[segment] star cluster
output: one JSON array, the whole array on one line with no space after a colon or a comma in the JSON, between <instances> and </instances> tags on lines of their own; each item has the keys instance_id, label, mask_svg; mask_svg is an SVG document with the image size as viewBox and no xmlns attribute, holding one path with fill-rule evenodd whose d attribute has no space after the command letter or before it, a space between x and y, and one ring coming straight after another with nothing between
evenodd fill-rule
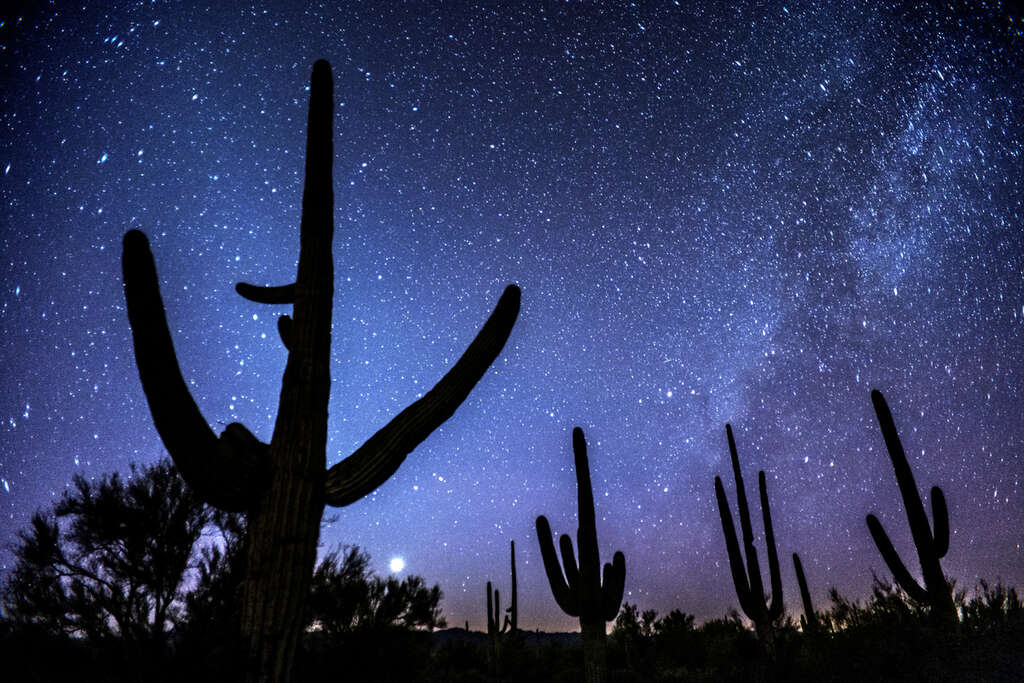
<instances>
[{"instance_id":1,"label":"star cluster","mask_svg":"<svg viewBox=\"0 0 1024 683\"><path fill-rule=\"evenodd\" d=\"M521 626L570 629L547 589L533 524L544 513L557 532L576 532L570 429L580 424L588 436L603 560L620 548L627 558L626 600L664 613L675 607L708 619L736 606L711 481L720 473L733 500L724 425L733 424L750 495L757 470L766 470L788 606L799 609L789 554L799 551L819 605L831 585L852 598L867 594L873 569L888 576L863 519L878 513L903 554L914 556L898 492L868 395L876 387L889 399L921 491L940 484L949 502L953 534L944 569L967 588L979 577L1024 584L1024 419L1024 160L1024 24L1007 10L974 2L941 9L872 2L791 2L727 8L720 3L220 3L205 9L154 1L107 9L100 3L37 3L20 16L5 10L0 30L1 363L0 536L9 545L35 509L52 504L79 473L91 477L163 456L135 370L120 280L120 241L126 229L142 228L151 238L179 359L200 407L215 429L236 420L269 441L285 359L272 313L233 294L234 282L283 283L295 277L309 71L317 57L333 64L336 99L336 289L328 463L338 462L441 377L467 345L507 282L522 286L522 313L504 352L461 408L374 495L325 516L322 545L359 544L384 574L392 557L444 590L448 622L481 627L485 581L508 590L508 540L517 540Z\"/></svg>"}]
</instances>

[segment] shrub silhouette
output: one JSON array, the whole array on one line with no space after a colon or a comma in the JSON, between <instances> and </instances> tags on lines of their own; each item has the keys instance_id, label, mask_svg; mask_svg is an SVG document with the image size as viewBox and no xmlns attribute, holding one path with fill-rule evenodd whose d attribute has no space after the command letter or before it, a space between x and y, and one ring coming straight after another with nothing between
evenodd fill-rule
<instances>
[{"instance_id":1,"label":"shrub silhouette","mask_svg":"<svg viewBox=\"0 0 1024 683\"><path fill-rule=\"evenodd\" d=\"M603 571L603 583L597 542L595 512L584 433L581 428L575 427L572 436L578 492L578 523L577 543L579 552L579 563L575 560L571 538L565 533L558 539L564 564L560 566L553 545L550 525L543 515L536 517L536 527L545 570L555 601L566 614L580 618L584 655L584 679L589 683L600 683L607 679L606 623L616 618L623 595L625 576L625 560L621 551L615 552L612 563L605 563Z\"/></svg>"},{"instance_id":2,"label":"shrub silhouette","mask_svg":"<svg viewBox=\"0 0 1024 683\"><path fill-rule=\"evenodd\" d=\"M52 633L61 633L96 641L114 638L152 647L156 653L163 648L168 631L182 614L183 587L194 546L209 518L206 507L187 490L169 460L141 469L133 464L127 481L117 473L104 476L96 483L76 474L73 487L54 505L52 513L37 512L31 519L30 530L19 532L15 549L16 563L3 591L4 612L15 623L35 624Z\"/></svg>"},{"instance_id":3,"label":"shrub silhouette","mask_svg":"<svg viewBox=\"0 0 1024 683\"><path fill-rule=\"evenodd\" d=\"M132 467L128 477L110 473L93 482L77 474L71 487L50 511L34 513L28 529L20 532L13 550L16 561L3 587L3 612L8 629L56 651L78 662L79 676L100 675L92 668L90 652L102 652L147 678L153 679L168 661L173 629L185 622L186 590L197 541L211 518L210 509L191 493L168 459L151 466ZM16 679L33 677L29 669L21 673L17 662L25 661L23 648L15 648L5 660L4 674ZM32 666L54 673L58 662L36 662Z\"/></svg>"},{"instance_id":4,"label":"shrub silhouette","mask_svg":"<svg viewBox=\"0 0 1024 683\"><path fill-rule=\"evenodd\" d=\"M895 580L911 599L923 606L927 606L936 622L952 628L957 622L957 616L952 597L952 590L942 571L940 559L945 556L949 546L949 516L942 489L936 486L931 489L934 529L930 526L908 462L890 411L882 393L874 389L870 395L894 469L922 571L924 586L920 586L906 568L877 517L872 514L867 515L867 524L876 545L893 574Z\"/></svg>"},{"instance_id":5,"label":"shrub silhouette","mask_svg":"<svg viewBox=\"0 0 1024 683\"><path fill-rule=\"evenodd\" d=\"M336 636L353 632L396 627L429 630L446 626L439 607L443 594L438 584L428 589L423 578L416 575L409 575L400 581L393 576L379 577L369 568L370 556L355 546L349 546L327 554L316 568L311 588L305 625L306 629Z\"/></svg>"},{"instance_id":6,"label":"shrub silhouette","mask_svg":"<svg viewBox=\"0 0 1024 683\"><path fill-rule=\"evenodd\" d=\"M311 79L308 130L297 277L294 283L276 287L258 287L240 282L235 289L246 299L263 304L292 304L294 317L280 316L277 329L288 352L276 422L270 444L263 444L241 424L230 423L218 439L199 411L178 366L159 290L154 261L145 235L131 230L124 237L123 268L126 300L139 373L157 431L186 481L203 500L223 510L247 512L248 540L246 576L242 591L240 627L248 681L284 681L289 680L314 564L323 506L344 506L359 500L387 480L412 450L455 411L500 352L518 315L519 288L509 285L486 324L457 363L432 390L404 410L346 459L327 470L326 453L332 304L333 296L333 89L330 65L322 59L314 65Z\"/></svg>"}]
</instances>

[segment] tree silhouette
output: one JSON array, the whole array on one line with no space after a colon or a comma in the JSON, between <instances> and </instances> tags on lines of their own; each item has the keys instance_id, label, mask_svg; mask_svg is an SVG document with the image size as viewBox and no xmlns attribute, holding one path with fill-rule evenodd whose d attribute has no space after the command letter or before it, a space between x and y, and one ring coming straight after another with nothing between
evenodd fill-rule
<instances>
[{"instance_id":1,"label":"tree silhouette","mask_svg":"<svg viewBox=\"0 0 1024 683\"><path fill-rule=\"evenodd\" d=\"M14 552L17 561L3 589L3 606L8 619L17 626L31 626L54 635L69 635L95 643L119 639L135 652L163 654L169 629L183 619L185 584L195 544L210 518L207 507L187 489L169 460L147 467L131 466L131 474L125 479L115 472L95 483L76 475L73 486L49 512L36 512L28 529L19 533Z\"/></svg>"},{"instance_id":2,"label":"tree silhouette","mask_svg":"<svg viewBox=\"0 0 1024 683\"><path fill-rule=\"evenodd\" d=\"M315 628L334 635L360 630L383 629L394 627L432 630L446 625L439 605L443 595L438 584L428 589L422 576L410 575L400 581L394 577L379 578L369 567L370 556L355 546L348 546L326 555L315 571L311 588L306 621L307 628Z\"/></svg>"}]
</instances>

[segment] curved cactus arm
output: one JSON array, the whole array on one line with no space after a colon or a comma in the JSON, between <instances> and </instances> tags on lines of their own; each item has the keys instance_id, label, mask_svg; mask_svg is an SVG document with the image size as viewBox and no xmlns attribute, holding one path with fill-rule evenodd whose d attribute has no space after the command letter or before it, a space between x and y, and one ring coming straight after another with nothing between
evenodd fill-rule
<instances>
[{"instance_id":1,"label":"curved cactus arm","mask_svg":"<svg viewBox=\"0 0 1024 683\"><path fill-rule=\"evenodd\" d=\"M784 610L782 584L780 567L774 535L773 527L766 488L766 479L764 471L759 471L758 477L760 498L768 557L771 591L771 601L767 616L772 620L778 619Z\"/></svg>"},{"instance_id":2,"label":"curved cactus arm","mask_svg":"<svg viewBox=\"0 0 1024 683\"><path fill-rule=\"evenodd\" d=\"M351 455L328 470L325 485L325 503L339 507L353 503L374 490L393 474L412 450L454 413L499 354L510 334L520 308L520 289L511 284L505 290L491 315L457 363L428 393L400 413Z\"/></svg>"},{"instance_id":3,"label":"curved cactus arm","mask_svg":"<svg viewBox=\"0 0 1024 683\"><path fill-rule=\"evenodd\" d=\"M931 500L933 515L934 534L933 535L933 548L936 558L941 558L945 556L948 551L949 543L949 523L948 510L943 492L939 487L936 486L931 488Z\"/></svg>"},{"instance_id":4,"label":"curved cactus arm","mask_svg":"<svg viewBox=\"0 0 1024 683\"><path fill-rule=\"evenodd\" d=\"M792 556L794 567L798 582L799 589L803 605L804 613L800 618L801 627L804 632L817 630L817 620L801 561L797 553L793 553Z\"/></svg>"},{"instance_id":5,"label":"curved cactus arm","mask_svg":"<svg viewBox=\"0 0 1024 683\"><path fill-rule=\"evenodd\" d=\"M877 547L893 574L896 581L912 600L922 604L928 604L929 600L928 592L915 581L903 563L880 522L874 515L869 514L866 519L871 534Z\"/></svg>"},{"instance_id":6,"label":"curved cactus arm","mask_svg":"<svg viewBox=\"0 0 1024 683\"><path fill-rule=\"evenodd\" d=\"M579 607L576 591L570 589L562 572L554 547L550 525L542 514L536 518L536 529L544 567L553 596L556 602L563 611L570 616L579 616Z\"/></svg>"},{"instance_id":7,"label":"curved cactus arm","mask_svg":"<svg viewBox=\"0 0 1024 683\"><path fill-rule=\"evenodd\" d=\"M756 608L756 604L752 601L747 576L736 533L724 488L720 477L715 476L715 490L720 517L725 538L731 573L738 598L745 613L752 614Z\"/></svg>"},{"instance_id":8,"label":"curved cactus arm","mask_svg":"<svg viewBox=\"0 0 1024 683\"><path fill-rule=\"evenodd\" d=\"M567 584L571 590L576 590L579 585L579 570L576 562L576 558L571 537L567 534L562 534L559 538L559 547L562 558L562 565Z\"/></svg>"},{"instance_id":9,"label":"curved cactus arm","mask_svg":"<svg viewBox=\"0 0 1024 683\"><path fill-rule=\"evenodd\" d=\"M296 287L295 283L278 286L257 286L242 282L238 282L235 288L237 293L247 300L263 304L294 304Z\"/></svg>"},{"instance_id":10,"label":"curved cactus arm","mask_svg":"<svg viewBox=\"0 0 1024 683\"><path fill-rule=\"evenodd\" d=\"M231 424L218 440L199 410L182 375L175 353L160 292L154 260L146 236L138 230L129 230L124 237L122 263L126 303L140 378L157 431L181 474L205 502L227 511L244 511L249 509L266 485L266 447L240 424Z\"/></svg>"},{"instance_id":11,"label":"curved cactus arm","mask_svg":"<svg viewBox=\"0 0 1024 683\"><path fill-rule=\"evenodd\" d=\"M615 551L612 563L605 563L603 570L602 609L603 620L607 622L614 621L618 613L624 593L625 577L626 572L624 554L620 551Z\"/></svg>"},{"instance_id":12,"label":"curved cactus arm","mask_svg":"<svg viewBox=\"0 0 1024 683\"><path fill-rule=\"evenodd\" d=\"M874 389L871 393L871 398L896 476L898 486L902 497L913 539L917 548L930 548L933 540L931 530L918 489L908 462L890 410L881 392Z\"/></svg>"}]
</instances>

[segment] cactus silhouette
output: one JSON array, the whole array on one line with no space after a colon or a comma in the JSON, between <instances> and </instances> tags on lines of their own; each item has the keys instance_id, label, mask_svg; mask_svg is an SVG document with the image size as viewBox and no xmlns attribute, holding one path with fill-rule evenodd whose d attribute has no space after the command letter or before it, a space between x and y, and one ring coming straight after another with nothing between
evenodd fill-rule
<instances>
[{"instance_id":1,"label":"cactus silhouette","mask_svg":"<svg viewBox=\"0 0 1024 683\"><path fill-rule=\"evenodd\" d=\"M802 565L798 553L793 553L792 558L803 605L804 613L800 618L801 627L804 633L810 633L818 631L819 625L816 614L814 610Z\"/></svg>"},{"instance_id":2,"label":"cactus silhouette","mask_svg":"<svg viewBox=\"0 0 1024 683\"><path fill-rule=\"evenodd\" d=\"M782 588L779 564L766 488L764 471L759 472L758 479L771 585L771 603L767 606L760 570L740 466L731 426L727 424L726 429L736 487L736 491L743 542L742 554L739 545L721 478L716 476L714 481L717 501L727 548L732 576L741 607L746 615L754 624L759 641L767 654L771 654L774 641L774 623L783 613ZM744 554L747 562L744 567Z\"/></svg>"},{"instance_id":3,"label":"cactus silhouette","mask_svg":"<svg viewBox=\"0 0 1024 683\"><path fill-rule=\"evenodd\" d=\"M515 547L513 539L510 544L512 585L511 602L503 624L501 620L500 595L497 589L493 589L493 604L492 600L492 584L488 581L486 585L488 650L489 667L493 675L498 675L500 666L500 641L503 634L508 633L512 636L516 636L518 621L517 581L515 559Z\"/></svg>"},{"instance_id":4,"label":"cactus silhouette","mask_svg":"<svg viewBox=\"0 0 1024 683\"><path fill-rule=\"evenodd\" d=\"M512 587L511 602L503 624L501 620L499 590L493 589L493 604L491 599L492 593L491 582L487 582L487 613L488 633L504 633L510 631L514 633L517 629L518 619L517 590L517 580L515 560L515 547L513 539L510 544Z\"/></svg>"},{"instance_id":5,"label":"cactus silhouette","mask_svg":"<svg viewBox=\"0 0 1024 683\"><path fill-rule=\"evenodd\" d=\"M293 305L293 317L282 316L277 325L288 354L271 443L263 444L241 424L230 424L218 439L198 410L180 370L169 331L152 254L146 236L134 230L125 234L123 257L125 295L139 373L157 431L182 475L206 502L225 510L247 512L248 532L247 570L242 592L240 629L246 679L250 681L288 681L302 625L304 603L310 586L324 505L343 506L357 501L387 480L414 448L455 411L503 348L519 311L519 288L508 286L487 322L456 364L433 389L404 410L348 457L327 470L326 455L333 278L333 89L330 65L321 59L312 69L298 267L296 282L278 287L260 287L241 283L236 288L240 295L257 303Z\"/></svg>"},{"instance_id":6,"label":"cactus silhouette","mask_svg":"<svg viewBox=\"0 0 1024 683\"><path fill-rule=\"evenodd\" d=\"M879 520L872 514L867 515L866 521L875 543L898 584L913 601L930 608L934 621L947 626L955 625L958 621L950 584L946 580L939 560L946 555L949 545L949 521L947 505L942 490L935 485L930 491L934 526L934 532L929 522L889 408L881 392L872 390L871 398L894 470L921 566L924 587L918 584L904 565Z\"/></svg>"},{"instance_id":7,"label":"cactus silhouette","mask_svg":"<svg viewBox=\"0 0 1024 683\"><path fill-rule=\"evenodd\" d=\"M536 528L545 570L555 601L566 614L580 618L584 655L584 679L587 683L604 682L607 678L606 639L606 623L615 619L623 596L625 577L625 561L622 551L615 552L612 563L605 563L602 577L596 531L596 521L585 439L582 429L575 427L572 436L578 492L578 523L577 542L579 554L578 566L574 554L572 540L566 533L559 538L564 567L560 566L554 547L549 523L543 515L536 517Z\"/></svg>"}]
</instances>

